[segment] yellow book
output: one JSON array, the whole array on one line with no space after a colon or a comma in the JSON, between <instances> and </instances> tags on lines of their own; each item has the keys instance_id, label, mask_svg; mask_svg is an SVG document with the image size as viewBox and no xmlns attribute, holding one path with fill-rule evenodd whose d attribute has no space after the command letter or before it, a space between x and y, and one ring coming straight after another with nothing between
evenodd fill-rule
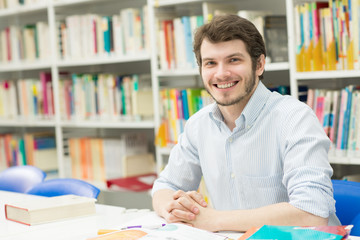
<instances>
[{"instance_id":1,"label":"yellow book","mask_svg":"<svg viewBox=\"0 0 360 240\"><path fill-rule=\"evenodd\" d=\"M346 58L347 62L347 68L345 69L352 70L354 69L354 45L353 41L351 41L348 46L346 56L347 54L347 60Z\"/></svg>"}]
</instances>

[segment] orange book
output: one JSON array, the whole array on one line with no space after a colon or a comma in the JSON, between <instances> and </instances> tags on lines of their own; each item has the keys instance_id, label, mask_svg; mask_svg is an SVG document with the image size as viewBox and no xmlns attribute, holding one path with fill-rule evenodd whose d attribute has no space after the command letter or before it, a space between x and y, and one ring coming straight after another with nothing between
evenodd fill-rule
<instances>
[{"instance_id":1,"label":"orange book","mask_svg":"<svg viewBox=\"0 0 360 240\"><path fill-rule=\"evenodd\" d=\"M257 231L261 228L259 227L252 227L249 229L239 238L236 240L245 240L250 237Z\"/></svg>"},{"instance_id":2,"label":"orange book","mask_svg":"<svg viewBox=\"0 0 360 240\"><path fill-rule=\"evenodd\" d=\"M81 173L81 178L84 179L88 179L88 175L87 166L88 165L87 160L87 150L86 143L87 139L83 138L81 138L80 141L80 155Z\"/></svg>"}]
</instances>

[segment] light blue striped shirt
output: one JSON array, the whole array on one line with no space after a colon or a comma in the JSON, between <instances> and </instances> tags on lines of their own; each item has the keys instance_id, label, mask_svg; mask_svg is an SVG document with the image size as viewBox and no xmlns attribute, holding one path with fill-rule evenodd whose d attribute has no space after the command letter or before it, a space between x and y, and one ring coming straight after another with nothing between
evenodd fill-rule
<instances>
[{"instance_id":1,"label":"light blue striped shirt","mask_svg":"<svg viewBox=\"0 0 360 240\"><path fill-rule=\"evenodd\" d=\"M180 136L177 145L172 149L168 164L154 184L153 192L164 188L187 191L197 190L203 175L213 207L220 210L251 209L281 202L288 202L297 208L321 217L329 218L329 225L339 225L340 223L335 215L335 204L331 180L333 172L327 157L330 142L311 108L291 96L283 96L275 92L270 91L259 81L259 85L240 116L236 121L236 127L231 131L225 124L221 113L216 104L209 105L196 113L187 121L184 131Z\"/></svg>"}]
</instances>

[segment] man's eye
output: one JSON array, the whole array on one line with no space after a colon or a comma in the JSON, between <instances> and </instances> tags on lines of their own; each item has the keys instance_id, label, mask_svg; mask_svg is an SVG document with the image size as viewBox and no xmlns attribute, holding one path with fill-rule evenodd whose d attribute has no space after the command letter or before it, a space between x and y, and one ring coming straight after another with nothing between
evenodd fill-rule
<instances>
[{"instance_id":1,"label":"man's eye","mask_svg":"<svg viewBox=\"0 0 360 240\"><path fill-rule=\"evenodd\" d=\"M231 57L230 62L234 62L241 61L237 58L232 58Z\"/></svg>"},{"instance_id":2,"label":"man's eye","mask_svg":"<svg viewBox=\"0 0 360 240\"><path fill-rule=\"evenodd\" d=\"M216 63L212 61L209 61L204 64L206 65L214 65Z\"/></svg>"}]
</instances>

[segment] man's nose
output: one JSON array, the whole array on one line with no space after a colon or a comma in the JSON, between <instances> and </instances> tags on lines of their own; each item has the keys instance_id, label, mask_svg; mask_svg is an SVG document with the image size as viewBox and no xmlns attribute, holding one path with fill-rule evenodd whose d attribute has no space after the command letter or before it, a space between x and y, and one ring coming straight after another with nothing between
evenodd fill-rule
<instances>
[{"instance_id":1,"label":"man's nose","mask_svg":"<svg viewBox=\"0 0 360 240\"><path fill-rule=\"evenodd\" d=\"M219 64L216 70L215 77L219 79L225 79L229 77L230 77L231 73L227 66L223 64Z\"/></svg>"}]
</instances>

